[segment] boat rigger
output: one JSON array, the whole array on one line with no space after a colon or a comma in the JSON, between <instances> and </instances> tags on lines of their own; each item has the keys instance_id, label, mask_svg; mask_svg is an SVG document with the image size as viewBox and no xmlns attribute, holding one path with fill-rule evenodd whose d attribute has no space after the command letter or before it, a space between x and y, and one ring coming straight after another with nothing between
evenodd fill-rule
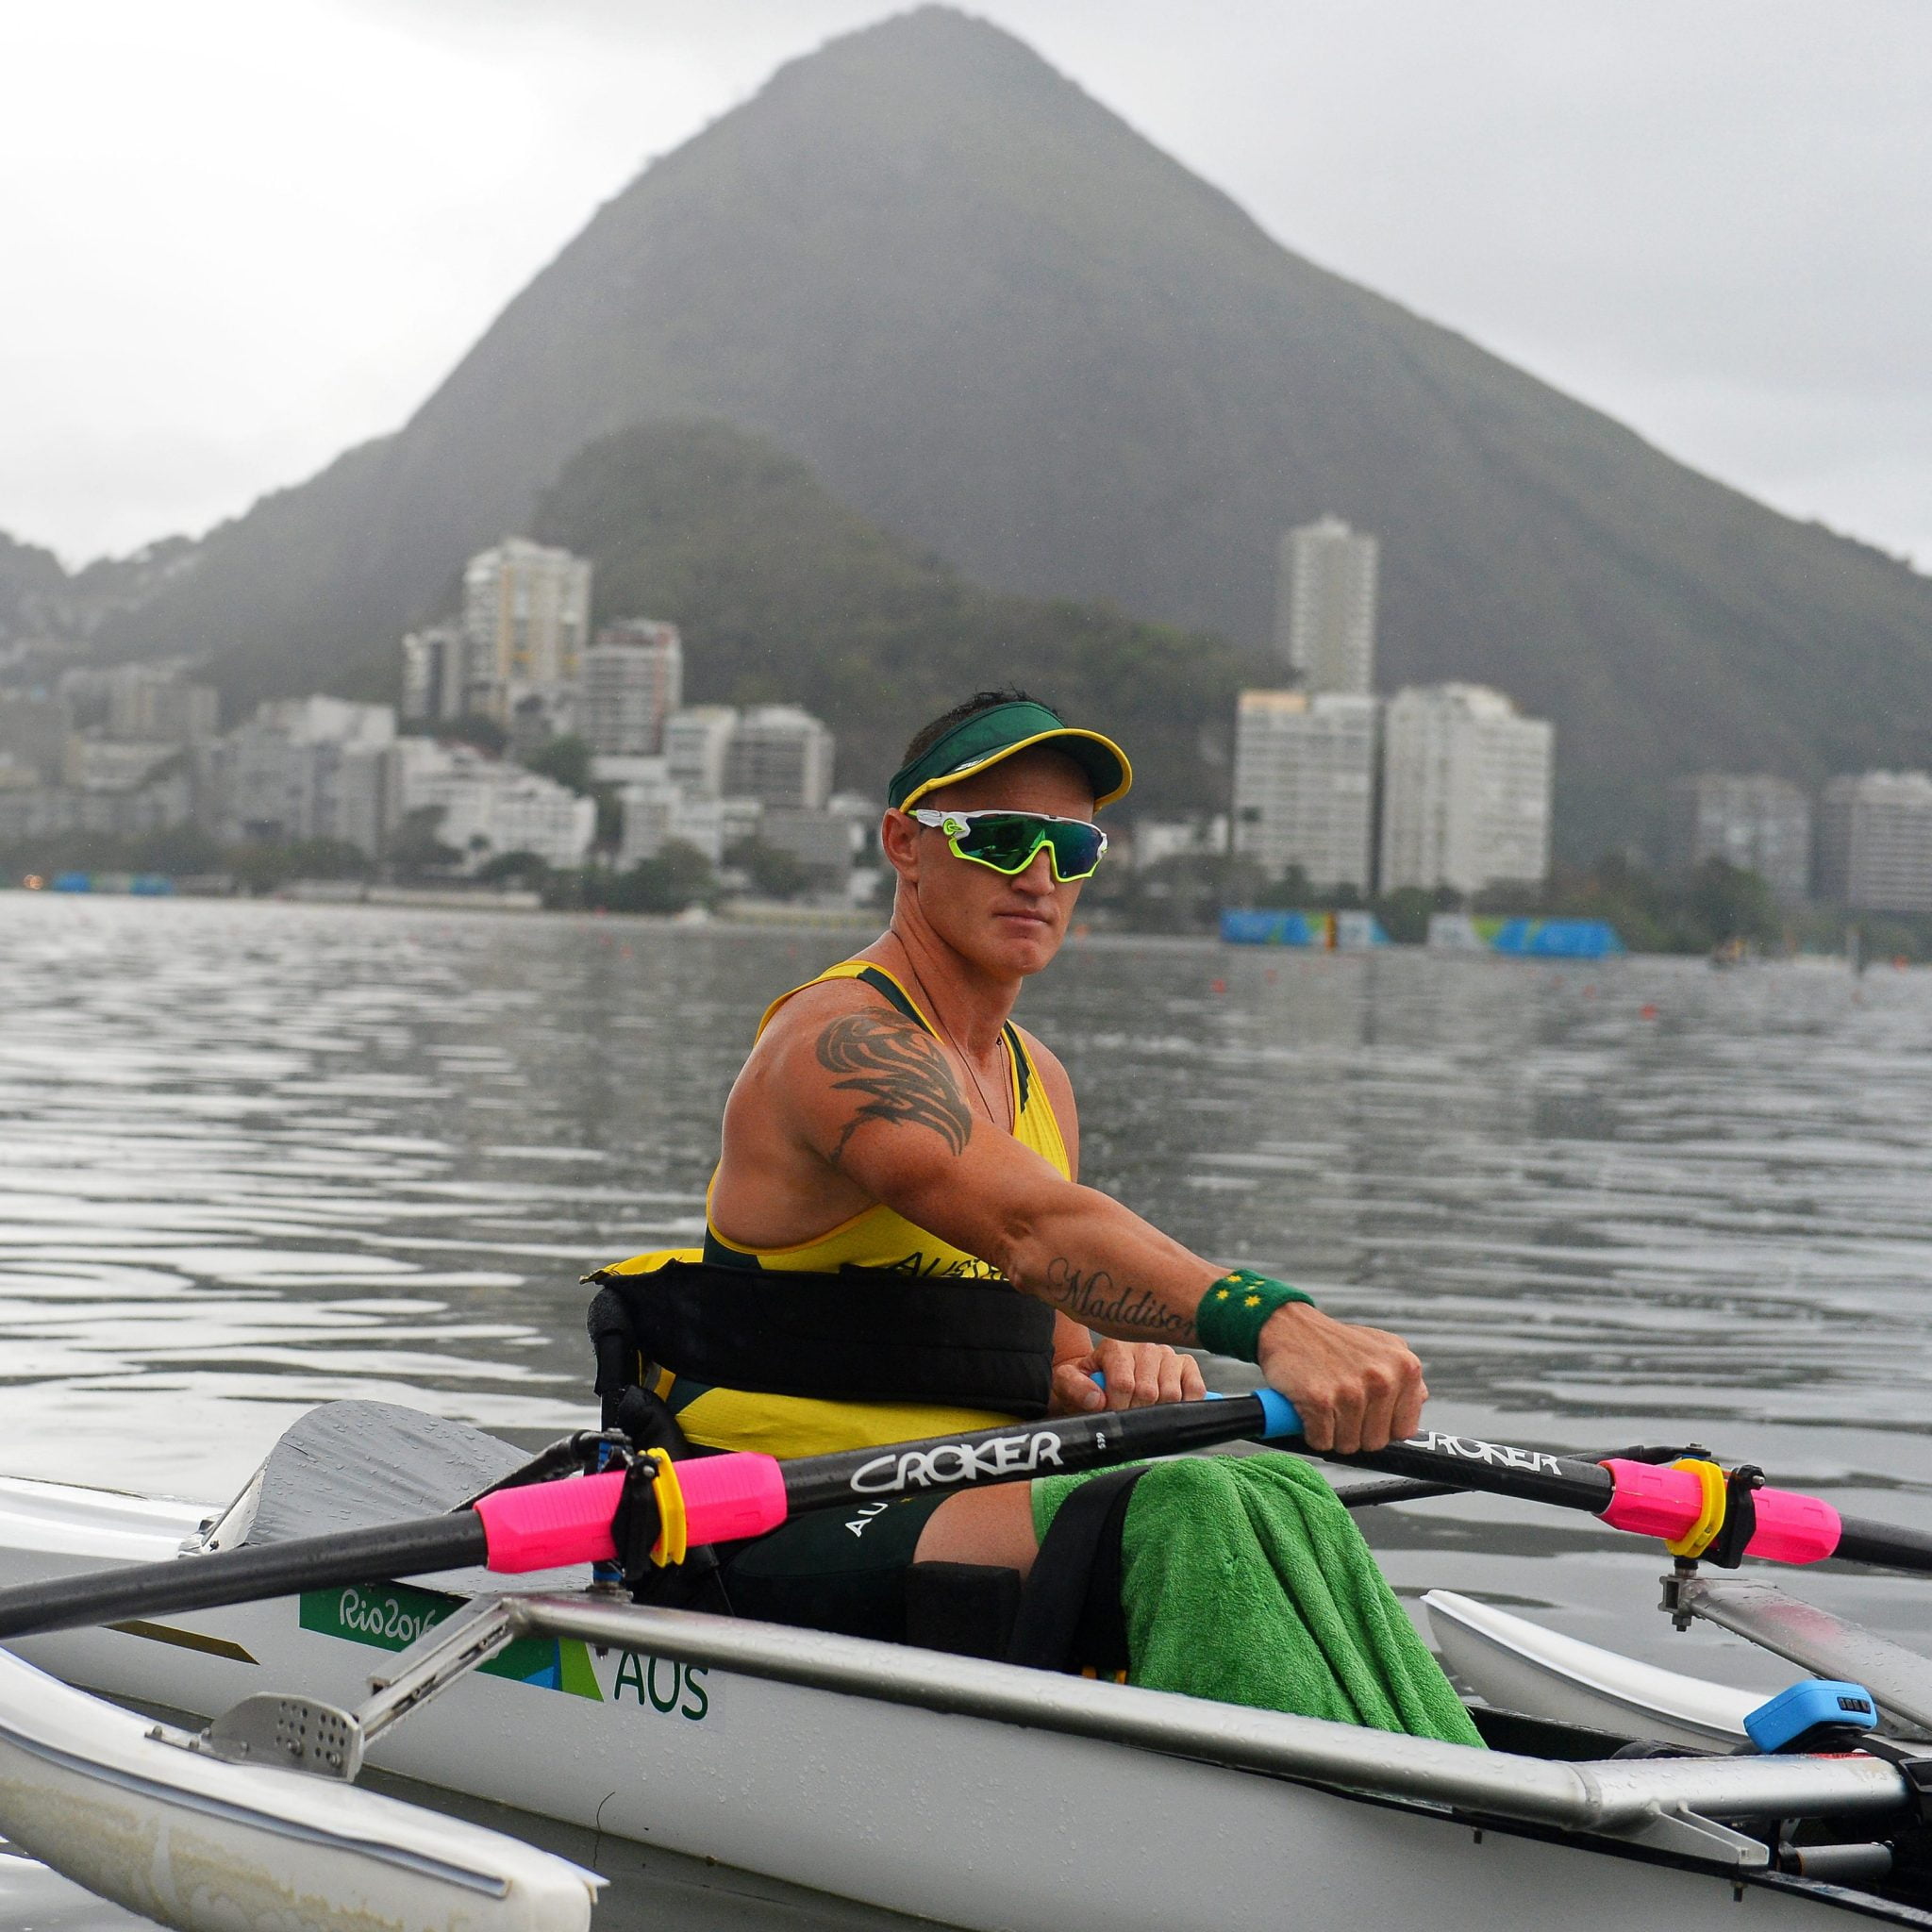
<instances>
[{"instance_id":1,"label":"boat rigger","mask_svg":"<svg viewBox=\"0 0 1932 1932\"><path fill-rule=\"evenodd\" d=\"M149 1722L73 1689L0 1649L0 1816L9 1841L101 1896L165 1924L185 1927L313 1927L318 1932L585 1932L601 1878L516 1839L331 1779L302 1774L299 1736L308 1719L298 1700L287 1699L252 1748L237 1738L224 1753L200 1737Z\"/></svg>"}]
</instances>

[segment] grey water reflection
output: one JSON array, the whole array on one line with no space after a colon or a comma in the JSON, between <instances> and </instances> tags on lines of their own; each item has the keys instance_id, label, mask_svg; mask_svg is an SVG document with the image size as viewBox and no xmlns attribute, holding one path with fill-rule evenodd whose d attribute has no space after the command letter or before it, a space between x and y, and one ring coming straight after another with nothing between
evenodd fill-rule
<instances>
[{"instance_id":1,"label":"grey water reflection","mask_svg":"<svg viewBox=\"0 0 1932 1932\"><path fill-rule=\"evenodd\" d=\"M580 1273L596 1262L695 1232L722 1102L764 1002L841 953L839 935L275 906L2 896L0 923L0 1470L225 1496L300 1408L342 1394L408 1401L533 1441L587 1419ZM1694 1438L1868 1514L1932 1528L1932 1360L1924 1318L1932 1231L1932 975L1799 966L1717 973L1691 961L1557 967L1392 954L1349 958L1124 940L1081 944L1027 993L1021 1015L1066 1058L1081 1096L1085 1174L1201 1250L1304 1281L1333 1309L1398 1329L1425 1358L1439 1425L1570 1450ZM1505 1504L1453 1499L1382 1513L1367 1527L1406 1594L1439 1584L1535 1607L1547 1623L1661 1662L1773 1688L1780 1671L1717 1636L1674 1637L1653 1610L1657 1555L1591 1524ZM1827 1568L1803 1590L1910 1643L1926 1641L1922 1586Z\"/></svg>"}]
</instances>

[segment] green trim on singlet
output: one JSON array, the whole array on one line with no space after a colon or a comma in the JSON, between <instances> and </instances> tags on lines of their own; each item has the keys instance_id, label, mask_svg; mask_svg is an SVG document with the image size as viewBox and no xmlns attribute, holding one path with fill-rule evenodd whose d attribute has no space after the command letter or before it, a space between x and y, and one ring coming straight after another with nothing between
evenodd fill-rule
<instances>
[{"instance_id":1,"label":"green trim on singlet","mask_svg":"<svg viewBox=\"0 0 1932 1932\"><path fill-rule=\"evenodd\" d=\"M933 1035L933 1028L892 977L879 968L869 965L852 976L858 981L869 986L883 995L897 1010L919 1025L929 1036Z\"/></svg>"},{"instance_id":2,"label":"green trim on singlet","mask_svg":"<svg viewBox=\"0 0 1932 1932\"><path fill-rule=\"evenodd\" d=\"M671 1387L662 1397L673 1415L677 1414L691 1402L711 1391L714 1386L691 1378L674 1375Z\"/></svg>"}]
</instances>

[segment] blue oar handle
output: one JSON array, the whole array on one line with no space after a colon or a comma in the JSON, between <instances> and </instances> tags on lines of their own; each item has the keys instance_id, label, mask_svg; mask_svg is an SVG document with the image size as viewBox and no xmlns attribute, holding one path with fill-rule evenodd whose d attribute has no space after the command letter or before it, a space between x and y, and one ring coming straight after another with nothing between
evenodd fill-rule
<instances>
[{"instance_id":1,"label":"blue oar handle","mask_svg":"<svg viewBox=\"0 0 1932 1932\"><path fill-rule=\"evenodd\" d=\"M1303 1423L1292 1403L1284 1395L1269 1388L1250 1391L1260 1402L1264 1419L1263 1441L1300 1436L1304 1433ZM1104 1373L1095 1372L1090 1377L1102 1391L1107 1386ZM1226 1400L1225 1392L1208 1391L1208 1400Z\"/></svg>"},{"instance_id":2,"label":"blue oar handle","mask_svg":"<svg viewBox=\"0 0 1932 1932\"><path fill-rule=\"evenodd\" d=\"M1254 1392L1261 1404L1266 1424L1263 1434L1264 1440L1293 1437L1298 1438L1304 1434L1304 1424L1295 1407L1286 1396L1272 1389L1264 1388Z\"/></svg>"}]
</instances>

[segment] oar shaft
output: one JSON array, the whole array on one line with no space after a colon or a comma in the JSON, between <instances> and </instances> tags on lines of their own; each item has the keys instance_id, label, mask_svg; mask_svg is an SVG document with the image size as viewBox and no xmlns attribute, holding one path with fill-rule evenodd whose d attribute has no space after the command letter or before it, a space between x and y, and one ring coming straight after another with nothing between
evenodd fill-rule
<instances>
[{"instance_id":1,"label":"oar shaft","mask_svg":"<svg viewBox=\"0 0 1932 1932\"><path fill-rule=\"evenodd\" d=\"M787 1515L891 1496L990 1485L1037 1475L1083 1471L1134 1457L1168 1455L1241 1440L1264 1440L1304 1449L1300 1422L1291 1404L1271 1391L1202 1401L1058 1419L908 1443L788 1460L779 1465ZM1596 1513L1607 1507L1616 1490L1613 1476L1598 1463L1430 1431L1371 1455L1327 1457L1357 1467L1472 1490L1487 1491Z\"/></svg>"},{"instance_id":2,"label":"oar shaft","mask_svg":"<svg viewBox=\"0 0 1932 1932\"><path fill-rule=\"evenodd\" d=\"M576 1479L492 1491L470 1507L433 1517L105 1572L93 1572L0 1591L0 1640L48 1631L194 1611L242 1602L479 1566L500 1573L522 1574L608 1559L615 1554L612 1530L626 1481L621 1471ZM657 1528L655 1517L642 1528L646 1544ZM637 1507L653 1508L648 1491Z\"/></svg>"},{"instance_id":3,"label":"oar shaft","mask_svg":"<svg viewBox=\"0 0 1932 1932\"><path fill-rule=\"evenodd\" d=\"M1932 1536L1907 1528L1859 1518L1842 1518L1840 1536L1832 1556L1840 1559L1920 1573L1932 1573Z\"/></svg>"},{"instance_id":4,"label":"oar shaft","mask_svg":"<svg viewBox=\"0 0 1932 1932\"><path fill-rule=\"evenodd\" d=\"M1280 1419L1257 1394L1214 1403L1201 1402L1078 1416L785 1461L781 1466L787 1515L902 1495L980 1486L1097 1468L1139 1457L1168 1455L1271 1433L1271 1423Z\"/></svg>"},{"instance_id":5,"label":"oar shaft","mask_svg":"<svg viewBox=\"0 0 1932 1932\"><path fill-rule=\"evenodd\" d=\"M1324 1459L1399 1476L1449 1484L1463 1490L1491 1492L1598 1514L1609 1506L1615 1492L1615 1479L1602 1464L1431 1430L1372 1454L1341 1456L1322 1452Z\"/></svg>"},{"instance_id":6,"label":"oar shaft","mask_svg":"<svg viewBox=\"0 0 1932 1932\"><path fill-rule=\"evenodd\" d=\"M1253 1394L1026 1424L910 1443L785 1461L744 1455L681 1466L687 1490L715 1491L726 1514L711 1516L712 1497L692 1497L691 1541L703 1541L702 1522L716 1521L720 1541L761 1534L808 1510L1002 1483L1252 1438L1306 1450L1298 1417L1284 1398L1267 1390ZM1448 1489L1491 1492L1587 1512L1618 1528L1668 1541L1685 1536L1698 1524L1707 1491L1696 1473L1618 1458L1589 1461L1431 1429L1369 1455L1325 1456L1325 1459ZM1829 1557L1932 1573L1932 1535L1840 1517L1827 1504L1797 1493L1764 1487L1754 1491L1756 1524L1746 1553L1798 1565Z\"/></svg>"},{"instance_id":7,"label":"oar shaft","mask_svg":"<svg viewBox=\"0 0 1932 1932\"><path fill-rule=\"evenodd\" d=\"M311 1591L479 1566L514 1574L609 1559L616 1554L615 1523L627 1477L617 1472L497 1491L448 1515L109 1572L92 1572L0 1591L0 1638L172 1614ZM1306 1447L1295 1409L1275 1391L1071 1417L785 1461L745 1452L679 1463L664 1495L660 1541L679 1561L686 1547L758 1537L806 1512L1082 1471L1251 1438ZM1705 1465L1669 1469L1615 1457L1599 1464L1431 1430L1374 1453L1327 1458L1424 1483L1507 1495L1592 1513L1616 1527L1668 1540L1683 1537L1709 1507L1709 1478L1723 1502L1724 1476ZM1932 1573L1932 1535L1858 1520L1844 1522L1822 1500L1765 1488L1752 1491L1757 1524L1745 1552L1799 1564L1827 1557ZM657 1486L634 1494L627 1541L660 1534Z\"/></svg>"},{"instance_id":8,"label":"oar shaft","mask_svg":"<svg viewBox=\"0 0 1932 1932\"><path fill-rule=\"evenodd\" d=\"M484 1523L474 1511L448 1515L129 1568L105 1574L97 1571L0 1591L0 1640L36 1633L189 1612L242 1602L295 1594L307 1590L373 1582L482 1564L489 1554Z\"/></svg>"}]
</instances>

